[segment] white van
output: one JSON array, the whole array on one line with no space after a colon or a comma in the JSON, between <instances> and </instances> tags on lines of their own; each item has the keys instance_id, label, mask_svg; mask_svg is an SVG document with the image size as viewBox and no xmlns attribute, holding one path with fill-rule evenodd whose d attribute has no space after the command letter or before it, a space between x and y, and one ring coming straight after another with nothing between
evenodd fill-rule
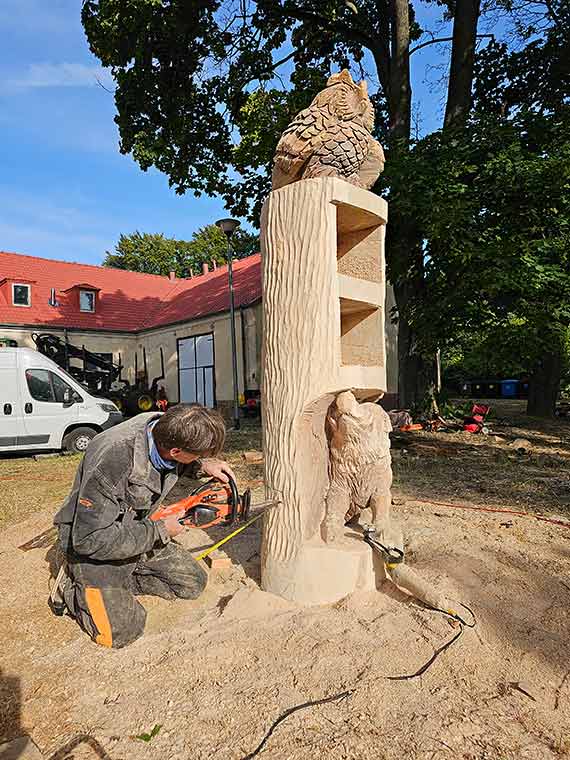
<instances>
[{"instance_id":1,"label":"white van","mask_svg":"<svg viewBox=\"0 0 570 760\"><path fill-rule=\"evenodd\" d=\"M0 452L10 452L26 450L52 450L64 448L69 451L82 452L96 434L122 421L123 417L116 406L107 399L94 397L79 383L51 360L33 349L25 348L1 347L0 352Z\"/></svg>"}]
</instances>

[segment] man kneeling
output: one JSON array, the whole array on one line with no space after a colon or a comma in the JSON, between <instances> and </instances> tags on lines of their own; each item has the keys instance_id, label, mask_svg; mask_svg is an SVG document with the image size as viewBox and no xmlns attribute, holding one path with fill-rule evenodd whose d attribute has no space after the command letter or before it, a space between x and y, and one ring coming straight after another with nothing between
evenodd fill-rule
<instances>
[{"instance_id":1,"label":"man kneeling","mask_svg":"<svg viewBox=\"0 0 570 760\"><path fill-rule=\"evenodd\" d=\"M200 406L177 405L164 413L141 414L98 435L92 440L78 469L72 490L54 521L59 531L59 546L66 555L67 575L62 591L63 601L69 612L96 643L109 647L120 648L134 641L143 633L147 612L134 596L141 594L151 594L167 599L179 598L196 599L206 586L207 574L188 551L170 540L183 530L176 517L153 521L148 517L161 503L181 475L185 465L193 465L195 475L198 471L226 482L233 473L227 463L214 458L222 449L225 438L225 425L219 413Z\"/></svg>"}]
</instances>

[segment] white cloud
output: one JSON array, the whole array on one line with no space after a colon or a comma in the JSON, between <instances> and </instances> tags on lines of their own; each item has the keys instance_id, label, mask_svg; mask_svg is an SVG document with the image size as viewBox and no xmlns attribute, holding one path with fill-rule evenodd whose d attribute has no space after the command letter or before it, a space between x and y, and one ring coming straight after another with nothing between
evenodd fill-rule
<instances>
[{"instance_id":1,"label":"white cloud","mask_svg":"<svg viewBox=\"0 0 570 760\"><path fill-rule=\"evenodd\" d=\"M99 213L93 200L83 194L79 188L69 185L65 193L52 187L45 195L22 191L7 185L0 185L0 206L4 213L0 217L0 249L27 254L70 260L80 260L100 264L106 248L112 248L117 221L111 216Z\"/></svg>"},{"instance_id":2,"label":"white cloud","mask_svg":"<svg viewBox=\"0 0 570 760\"><path fill-rule=\"evenodd\" d=\"M23 73L5 81L4 91L14 92L42 88L64 88L68 87L81 88L102 85L108 89L113 90L114 84L110 71L98 65L92 65L80 63L36 63L29 65Z\"/></svg>"}]
</instances>

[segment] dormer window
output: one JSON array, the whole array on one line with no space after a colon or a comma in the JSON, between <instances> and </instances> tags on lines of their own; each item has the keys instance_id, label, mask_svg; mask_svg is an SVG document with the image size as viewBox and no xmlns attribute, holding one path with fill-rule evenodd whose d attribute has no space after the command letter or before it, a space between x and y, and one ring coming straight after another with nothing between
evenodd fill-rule
<instances>
[{"instance_id":1,"label":"dormer window","mask_svg":"<svg viewBox=\"0 0 570 760\"><path fill-rule=\"evenodd\" d=\"M79 297L80 311L84 312L95 313L96 296L96 292L93 290L88 290L80 289L79 293Z\"/></svg>"},{"instance_id":2,"label":"dormer window","mask_svg":"<svg viewBox=\"0 0 570 760\"><path fill-rule=\"evenodd\" d=\"M98 294L101 289L96 286L87 282L80 282L70 287L63 291L66 296L67 303L84 314L94 314L97 309Z\"/></svg>"},{"instance_id":3,"label":"dormer window","mask_svg":"<svg viewBox=\"0 0 570 760\"><path fill-rule=\"evenodd\" d=\"M12 282L12 302L14 306L27 307L31 307L31 285L23 283Z\"/></svg>"}]
</instances>

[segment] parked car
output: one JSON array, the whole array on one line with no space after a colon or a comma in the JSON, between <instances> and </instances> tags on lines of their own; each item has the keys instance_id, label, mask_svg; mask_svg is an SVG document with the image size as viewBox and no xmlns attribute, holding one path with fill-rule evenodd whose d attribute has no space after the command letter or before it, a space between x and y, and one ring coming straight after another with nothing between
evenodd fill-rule
<instances>
[{"instance_id":1,"label":"parked car","mask_svg":"<svg viewBox=\"0 0 570 760\"><path fill-rule=\"evenodd\" d=\"M51 360L33 349L25 348L1 347L0 352L0 452L47 450L63 449L76 452L83 452L92 438L98 433L122 421L123 417L117 406L107 399L92 396L87 389Z\"/></svg>"}]
</instances>

